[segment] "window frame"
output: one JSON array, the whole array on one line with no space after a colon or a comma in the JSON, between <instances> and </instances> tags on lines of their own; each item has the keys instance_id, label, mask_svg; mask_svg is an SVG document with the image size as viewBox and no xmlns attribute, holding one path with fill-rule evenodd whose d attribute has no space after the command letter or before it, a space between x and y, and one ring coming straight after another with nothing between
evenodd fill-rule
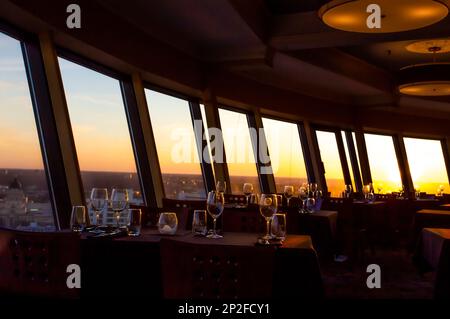
<instances>
[{"instance_id":1,"label":"window frame","mask_svg":"<svg viewBox=\"0 0 450 319\"><path fill-rule=\"evenodd\" d=\"M337 127L323 125L317 124L312 124L313 136L314 142L316 145L317 157L319 161L319 168L322 182L326 189L324 191L328 194L328 187L326 177L325 166L320 151L320 147L318 141L317 135L317 131L322 131L332 133L334 133L337 147L345 185L353 184L351 178L349 167L349 164L346 157L344 143L342 137L341 131L345 129ZM350 154L350 148L349 151Z\"/></svg>"},{"instance_id":2,"label":"window frame","mask_svg":"<svg viewBox=\"0 0 450 319\"><path fill-rule=\"evenodd\" d=\"M194 120L200 120L202 124L202 137L205 133L200 106L200 99L169 89L144 81L143 84L145 89L153 91L186 101L189 106L189 112L191 116L192 129L194 134L195 141L197 152L200 162L200 167L206 194L210 191L215 189L215 180L211 161L208 162L203 156L203 150L207 145L207 141L203 139L199 142L194 131ZM147 108L146 113L153 131L154 131L150 118L150 113L149 102L146 98ZM162 173L161 169L159 169L160 180L162 181ZM162 190L165 198L167 198L164 186ZM159 157L157 153L157 149L155 149L157 158L159 164ZM156 141L152 141L156 144Z\"/></svg>"},{"instance_id":3,"label":"window frame","mask_svg":"<svg viewBox=\"0 0 450 319\"><path fill-rule=\"evenodd\" d=\"M284 119L281 117L266 114L262 112L261 117L264 118L269 119L296 125L297 129L298 137L300 142L301 148L302 153L307 176L307 179L309 183L316 181L312 164L311 154L307 140L304 126L302 122L298 121ZM274 179L276 179L274 175ZM270 158L270 153L269 156Z\"/></svg>"},{"instance_id":4,"label":"window frame","mask_svg":"<svg viewBox=\"0 0 450 319\"><path fill-rule=\"evenodd\" d=\"M60 230L69 226L70 220L67 212L70 212L71 204L67 181L65 175L65 171L62 159L62 155L58 139L57 130L55 125L49 92L47 78L45 71L40 44L37 35L19 30L10 24L0 20L0 31L7 36L12 38L20 43L21 51L21 55L24 65L28 90L32 106L38 140L49 197L52 211L55 230Z\"/></svg>"},{"instance_id":5,"label":"window frame","mask_svg":"<svg viewBox=\"0 0 450 319\"><path fill-rule=\"evenodd\" d=\"M250 141L253 152L255 159L255 164L259 185L261 192L266 193L274 193L270 189L270 183L267 175L271 175L273 179L273 174L260 174L261 170L259 169L263 166L268 166L261 163L259 156L254 152L259 152L259 136L255 142L250 136ZM221 109L246 115L247 122L247 126L249 130L249 135L252 128L258 131L255 117L254 113L248 110L239 108L221 103L218 103L217 108L217 113ZM225 140L224 142L224 155L225 163L228 172L226 181L227 185L231 185L230 179L231 180L228 167L228 163L226 160L227 156L225 148ZM219 114L218 118L220 125L222 131L223 129L222 123ZM257 145L253 144L256 142Z\"/></svg>"},{"instance_id":6,"label":"window frame","mask_svg":"<svg viewBox=\"0 0 450 319\"><path fill-rule=\"evenodd\" d=\"M134 92L131 75L122 73L74 52L68 49L57 46L56 51L57 57L62 58L78 65L116 80L119 82L120 92L127 122L129 136L133 152L134 159L141 192L144 205L152 207L157 207L157 201L152 182L143 182L146 181L152 181L152 173L148 163L144 137L140 121L136 98ZM78 164L78 171L81 189L84 195L84 186L82 182L80 168ZM69 121L68 125L73 136L72 124L69 116ZM77 164L78 162L78 155L75 148L75 153ZM64 91L64 97L66 97L66 92ZM62 78L61 70L60 75Z\"/></svg>"},{"instance_id":7,"label":"window frame","mask_svg":"<svg viewBox=\"0 0 450 319\"><path fill-rule=\"evenodd\" d=\"M440 142L442 152L447 176L447 181L450 185L450 157L448 151L447 143L445 138L440 138L426 137L418 135L410 134L406 134L408 135L403 135L402 134L401 139L404 146L404 138L418 139L425 140L436 141ZM405 149L405 153L406 159L408 163L408 168L409 166L409 162L406 150L406 147ZM410 172L410 177L412 182L413 182L412 178L412 174ZM414 189L414 182L413 185L413 191Z\"/></svg>"}]
</instances>

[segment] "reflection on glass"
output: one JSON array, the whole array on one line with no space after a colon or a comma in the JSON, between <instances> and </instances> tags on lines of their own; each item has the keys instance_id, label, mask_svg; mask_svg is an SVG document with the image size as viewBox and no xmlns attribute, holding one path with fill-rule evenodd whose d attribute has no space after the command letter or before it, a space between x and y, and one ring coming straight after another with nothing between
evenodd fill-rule
<instances>
[{"instance_id":1,"label":"reflection on glass","mask_svg":"<svg viewBox=\"0 0 450 319\"><path fill-rule=\"evenodd\" d=\"M223 137L225 151L230 180L231 191L233 194L242 193L242 185L246 182L252 183L254 187L254 191L258 193L259 191L259 181L256 166L255 158L251 141L249 128L246 114L231 111L223 109L219 109L219 113Z\"/></svg>"},{"instance_id":2,"label":"reflection on glass","mask_svg":"<svg viewBox=\"0 0 450 319\"><path fill-rule=\"evenodd\" d=\"M130 203L135 204L142 204L143 201L138 177L125 110L121 94L120 84L117 80L59 57L59 62L70 118L86 198L89 199L91 190L96 187L104 187L110 191L114 188L122 188L127 189ZM102 223L112 225L116 223L115 216L111 210L105 207L102 214L103 218ZM89 213L91 220L95 220L95 211L89 206Z\"/></svg>"},{"instance_id":3,"label":"reflection on glass","mask_svg":"<svg viewBox=\"0 0 450 319\"><path fill-rule=\"evenodd\" d=\"M159 159L165 191L166 197L177 199L202 199L206 198L205 190L194 132L191 115L188 101L177 98L151 90L146 89L145 92Z\"/></svg>"},{"instance_id":4,"label":"reflection on glass","mask_svg":"<svg viewBox=\"0 0 450 319\"><path fill-rule=\"evenodd\" d=\"M324 165L325 170L325 174L328 192L331 192L331 197L340 197L345 186L345 183L341 164L339 154L335 133L331 132L323 131L316 131L317 138L320 151L321 158Z\"/></svg>"},{"instance_id":5,"label":"reflection on glass","mask_svg":"<svg viewBox=\"0 0 450 319\"><path fill-rule=\"evenodd\" d=\"M42 157L30 95L21 49L20 42L0 32L0 227L34 231L55 231L54 219Z\"/></svg>"},{"instance_id":6,"label":"reflection on glass","mask_svg":"<svg viewBox=\"0 0 450 319\"><path fill-rule=\"evenodd\" d=\"M441 143L439 140L434 140L411 138L404 138L404 142L406 150L409 166L415 189L430 194L436 194L441 187L441 184L444 188L444 193L448 188L448 178Z\"/></svg>"},{"instance_id":7,"label":"reflection on glass","mask_svg":"<svg viewBox=\"0 0 450 319\"><path fill-rule=\"evenodd\" d=\"M388 193L397 192L402 186L402 182L392 137L391 136L370 134L364 134L372 179L374 189L376 189L378 193Z\"/></svg>"},{"instance_id":8,"label":"reflection on glass","mask_svg":"<svg viewBox=\"0 0 450 319\"><path fill-rule=\"evenodd\" d=\"M296 124L265 118L262 119L274 176L276 185L277 193L282 193L285 185L300 185L304 182L307 182L307 175L298 128Z\"/></svg>"}]
</instances>

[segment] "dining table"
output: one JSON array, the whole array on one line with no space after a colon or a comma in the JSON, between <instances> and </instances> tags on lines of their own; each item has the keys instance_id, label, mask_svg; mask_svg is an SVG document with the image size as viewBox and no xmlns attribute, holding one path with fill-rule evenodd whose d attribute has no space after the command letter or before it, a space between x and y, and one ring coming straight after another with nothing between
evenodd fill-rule
<instances>
[{"instance_id":1,"label":"dining table","mask_svg":"<svg viewBox=\"0 0 450 319\"><path fill-rule=\"evenodd\" d=\"M275 249L273 274L266 274L273 277L275 285L273 289L282 295L299 296L321 296L323 292L322 282L318 258L310 236L288 234L283 244L263 246L258 244L258 236L254 233L232 232L222 232L223 238L219 239L212 239L195 235L189 230L178 230L175 235L162 235L156 228L143 228L139 237L121 236L100 236L87 233L82 235L81 246L81 267L83 272L82 281L82 295L90 297L101 296L108 296L115 297L123 295L140 296L144 294L150 298L163 298L164 285L168 283L163 278L162 266L167 264L167 260L163 259L161 249L161 242L176 241L186 244L205 245L213 245L214 249L220 250L225 248L233 250L243 246L253 252L258 249ZM173 267L184 267L193 260L183 260ZM252 269L256 269L262 265L246 265ZM172 253L177 254L177 250Z\"/></svg>"},{"instance_id":2,"label":"dining table","mask_svg":"<svg viewBox=\"0 0 450 319\"><path fill-rule=\"evenodd\" d=\"M434 298L439 299L450 299L450 229L434 228L424 228L421 232L419 239L413 258L416 264L419 268L420 272L424 273L430 271L436 272L434 282Z\"/></svg>"},{"instance_id":3,"label":"dining table","mask_svg":"<svg viewBox=\"0 0 450 319\"><path fill-rule=\"evenodd\" d=\"M440 210L434 209L423 209L415 212L413 231L413 245L417 244L422 229L427 228L450 228L450 211L446 210L438 209Z\"/></svg>"}]
</instances>

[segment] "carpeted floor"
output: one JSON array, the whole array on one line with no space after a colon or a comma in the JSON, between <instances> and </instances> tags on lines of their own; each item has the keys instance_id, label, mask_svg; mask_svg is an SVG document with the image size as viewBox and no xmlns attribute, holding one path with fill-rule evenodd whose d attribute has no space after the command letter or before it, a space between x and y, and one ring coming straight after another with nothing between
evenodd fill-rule
<instances>
[{"instance_id":1,"label":"carpeted floor","mask_svg":"<svg viewBox=\"0 0 450 319\"><path fill-rule=\"evenodd\" d=\"M404 249L392 250L394 249L377 249L374 255L369 252L365 253L364 261L360 261L352 263L350 261L322 263L321 268L326 294L326 298L331 299L431 299L433 294L433 287L434 273L428 273L421 276L412 262L410 254ZM367 277L371 274L366 272L368 264L378 264L381 269L381 288L377 289L369 289L366 284Z\"/></svg>"}]
</instances>

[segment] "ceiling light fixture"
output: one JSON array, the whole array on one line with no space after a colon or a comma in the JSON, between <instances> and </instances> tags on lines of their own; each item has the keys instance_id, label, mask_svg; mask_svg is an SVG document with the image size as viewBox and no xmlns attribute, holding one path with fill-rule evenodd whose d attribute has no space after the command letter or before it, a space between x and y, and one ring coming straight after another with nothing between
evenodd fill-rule
<instances>
[{"instance_id":1,"label":"ceiling light fixture","mask_svg":"<svg viewBox=\"0 0 450 319\"><path fill-rule=\"evenodd\" d=\"M424 54L446 53L450 52L450 39L432 39L428 40L425 40L414 42L406 46L406 50L410 52Z\"/></svg>"},{"instance_id":2,"label":"ceiling light fixture","mask_svg":"<svg viewBox=\"0 0 450 319\"><path fill-rule=\"evenodd\" d=\"M400 92L407 95L424 96L441 96L450 95L450 63L430 63L428 64L423 64L408 66L401 69L399 75L399 85L398 87Z\"/></svg>"},{"instance_id":3,"label":"ceiling light fixture","mask_svg":"<svg viewBox=\"0 0 450 319\"><path fill-rule=\"evenodd\" d=\"M331 0L322 6L319 10L319 16L325 24L333 28L345 31L365 33L385 33L407 31L422 28L433 24L443 19L448 15L449 9L443 0ZM367 23L368 17L372 14L367 12L367 8L372 4L376 4L381 8L380 21L380 28L370 28Z\"/></svg>"}]
</instances>

